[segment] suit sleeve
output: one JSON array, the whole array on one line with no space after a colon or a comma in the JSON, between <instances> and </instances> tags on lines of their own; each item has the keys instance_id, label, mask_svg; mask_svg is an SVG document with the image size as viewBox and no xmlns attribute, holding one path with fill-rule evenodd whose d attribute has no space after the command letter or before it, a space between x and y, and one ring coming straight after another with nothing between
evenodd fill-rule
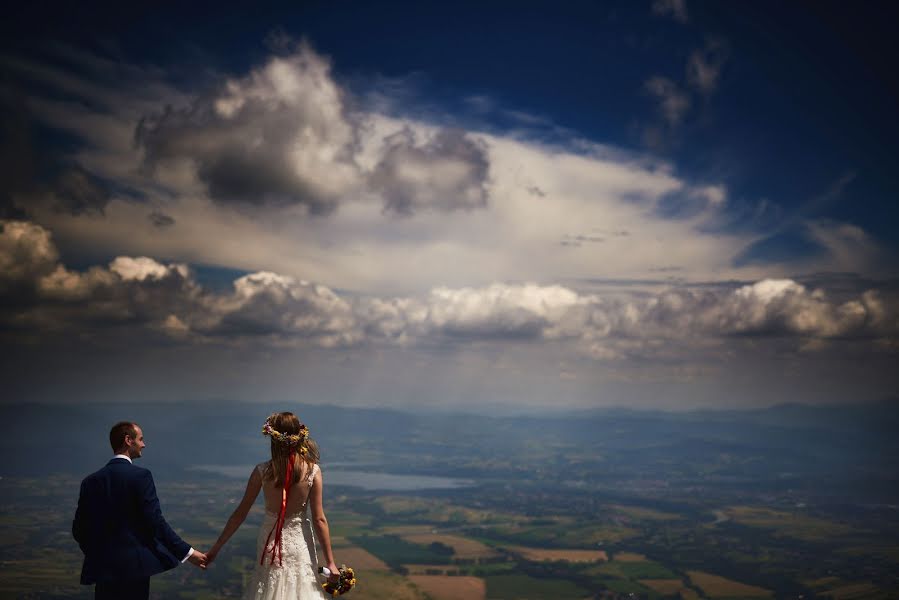
<instances>
[{"instance_id":1,"label":"suit sleeve","mask_svg":"<svg viewBox=\"0 0 899 600\"><path fill-rule=\"evenodd\" d=\"M77 542L84 553L89 545L89 538L90 524L88 521L86 503L85 484L83 481L80 488L78 503L72 525L72 535Z\"/></svg>"},{"instance_id":2,"label":"suit sleeve","mask_svg":"<svg viewBox=\"0 0 899 600\"><path fill-rule=\"evenodd\" d=\"M141 487L141 511L146 522L152 527L155 536L179 561L189 553L191 547L179 537L166 521L162 514L152 475L149 471L146 471L140 483Z\"/></svg>"}]
</instances>

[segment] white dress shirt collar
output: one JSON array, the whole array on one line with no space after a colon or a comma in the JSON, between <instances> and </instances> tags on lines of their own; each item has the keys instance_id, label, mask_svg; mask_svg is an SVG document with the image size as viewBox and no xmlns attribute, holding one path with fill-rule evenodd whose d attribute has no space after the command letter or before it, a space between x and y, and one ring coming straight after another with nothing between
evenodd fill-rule
<instances>
[{"instance_id":1,"label":"white dress shirt collar","mask_svg":"<svg viewBox=\"0 0 899 600\"><path fill-rule=\"evenodd\" d=\"M127 455L121 454L116 454L113 458L113 459L120 458L127 460L128 462L133 464L133 462L131 458Z\"/></svg>"}]
</instances>

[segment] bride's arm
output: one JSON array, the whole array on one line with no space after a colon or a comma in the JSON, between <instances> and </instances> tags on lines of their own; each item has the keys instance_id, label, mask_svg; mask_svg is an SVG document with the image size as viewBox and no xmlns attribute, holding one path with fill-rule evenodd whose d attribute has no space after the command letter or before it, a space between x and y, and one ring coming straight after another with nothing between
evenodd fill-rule
<instances>
[{"instance_id":1,"label":"bride's arm","mask_svg":"<svg viewBox=\"0 0 899 600\"><path fill-rule=\"evenodd\" d=\"M310 505L314 528L322 549L323 557L328 568L332 573L336 574L338 569L335 563L331 545L330 535L328 522L323 509L322 496L323 480L320 467L315 473L314 482L311 490Z\"/></svg>"},{"instance_id":2,"label":"bride's arm","mask_svg":"<svg viewBox=\"0 0 899 600\"><path fill-rule=\"evenodd\" d=\"M246 518L256 499L262 487L262 479L258 469L254 469L248 481L246 490L243 498L228 520L221 534L218 539L212 547L206 554L207 558L207 563L211 563L224 545L237 530Z\"/></svg>"}]
</instances>

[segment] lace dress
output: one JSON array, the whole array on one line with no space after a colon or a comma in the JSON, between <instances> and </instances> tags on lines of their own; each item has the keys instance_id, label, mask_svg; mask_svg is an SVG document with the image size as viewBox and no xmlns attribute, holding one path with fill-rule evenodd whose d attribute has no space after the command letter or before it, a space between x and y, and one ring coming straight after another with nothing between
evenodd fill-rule
<instances>
[{"instance_id":1,"label":"lace dress","mask_svg":"<svg viewBox=\"0 0 899 600\"><path fill-rule=\"evenodd\" d=\"M263 550L271 550L272 541L265 547L267 538L279 515L267 510L257 538L256 568L243 596L243 600L317 600L330 598L322 589L318 574L318 562L311 520L308 515L308 506L309 502L308 498L297 512L287 515L283 526L282 541L282 565L276 560L271 564L271 554L267 555L263 565L259 565L259 557L263 555ZM318 465L314 465L307 479L296 486L307 484L311 490ZM262 476L266 463L261 463L256 467Z\"/></svg>"}]
</instances>

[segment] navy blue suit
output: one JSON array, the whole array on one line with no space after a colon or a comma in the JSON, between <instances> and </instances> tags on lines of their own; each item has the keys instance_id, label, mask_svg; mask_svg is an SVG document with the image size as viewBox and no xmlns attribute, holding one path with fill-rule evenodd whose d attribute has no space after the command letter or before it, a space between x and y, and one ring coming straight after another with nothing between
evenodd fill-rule
<instances>
[{"instance_id":1,"label":"navy blue suit","mask_svg":"<svg viewBox=\"0 0 899 600\"><path fill-rule=\"evenodd\" d=\"M162 514L151 472L122 458L113 458L106 466L82 480L78 505L72 527L72 533L85 556L81 576L81 584L98 584L98 598L101 584L143 580L148 583L149 577L178 566L190 550L190 546L181 539L166 522Z\"/></svg>"}]
</instances>

